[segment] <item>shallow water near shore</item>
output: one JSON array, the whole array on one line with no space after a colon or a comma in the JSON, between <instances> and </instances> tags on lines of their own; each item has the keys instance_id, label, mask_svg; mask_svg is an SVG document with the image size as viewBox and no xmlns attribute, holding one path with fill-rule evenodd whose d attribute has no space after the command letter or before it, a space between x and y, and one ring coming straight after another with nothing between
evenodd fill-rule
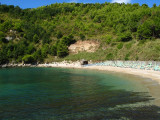
<instances>
[{"instance_id":1,"label":"shallow water near shore","mask_svg":"<svg viewBox=\"0 0 160 120\"><path fill-rule=\"evenodd\" d=\"M160 108L153 103L154 99L149 91L151 84L155 84L154 82L148 79L143 79L136 76L122 74L116 73L103 72L92 70L69 69L55 68L9 68L5 69L0 69L0 120L66 120L81 120L79 119L87 120L114 119L149 120L153 119L158 120L160 119Z\"/></svg>"}]
</instances>

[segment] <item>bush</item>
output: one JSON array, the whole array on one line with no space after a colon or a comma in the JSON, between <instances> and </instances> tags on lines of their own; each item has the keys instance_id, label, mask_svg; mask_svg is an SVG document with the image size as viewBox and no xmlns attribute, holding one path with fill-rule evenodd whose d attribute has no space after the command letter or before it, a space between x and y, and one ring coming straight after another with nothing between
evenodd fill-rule
<instances>
[{"instance_id":1,"label":"bush","mask_svg":"<svg viewBox=\"0 0 160 120\"><path fill-rule=\"evenodd\" d=\"M126 53L125 59L126 61L129 60L130 54L129 52L127 55Z\"/></svg>"},{"instance_id":2,"label":"bush","mask_svg":"<svg viewBox=\"0 0 160 120\"><path fill-rule=\"evenodd\" d=\"M119 34L118 40L124 42L126 42L132 40L132 37L130 32L127 32Z\"/></svg>"},{"instance_id":3,"label":"bush","mask_svg":"<svg viewBox=\"0 0 160 120\"><path fill-rule=\"evenodd\" d=\"M40 42L39 41L39 38L37 34L36 33L33 37L33 41L36 43Z\"/></svg>"},{"instance_id":4,"label":"bush","mask_svg":"<svg viewBox=\"0 0 160 120\"><path fill-rule=\"evenodd\" d=\"M123 43L119 43L117 46L118 49L122 49L123 47Z\"/></svg>"},{"instance_id":5,"label":"bush","mask_svg":"<svg viewBox=\"0 0 160 120\"><path fill-rule=\"evenodd\" d=\"M41 48L41 54L43 58L46 58L49 52L49 46L50 45L46 44L42 46L44 47Z\"/></svg>"},{"instance_id":6,"label":"bush","mask_svg":"<svg viewBox=\"0 0 160 120\"><path fill-rule=\"evenodd\" d=\"M65 42L61 40L58 44L57 49L57 56L62 58L63 57L67 56L69 53L67 45L64 43Z\"/></svg>"},{"instance_id":7,"label":"bush","mask_svg":"<svg viewBox=\"0 0 160 120\"><path fill-rule=\"evenodd\" d=\"M58 30L57 35L57 39L59 39L63 37L63 35L60 30L59 32Z\"/></svg>"},{"instance_id":8,"label":"bush","mask_svg":"<svg viewBox=\"0 0 160 120\"><path fill-rule=\"evenodd\" d=\"M7 53L6 55L4 51L0 51L0 65L3 64L7 63L8 62L9 62L7 55Z\"/></svg>"},{"instance_id":9,"label":"bush","mask_svg":"<svg viewBox=\"0 0 160 120\"><path fill-rule=\"evenodd\" d=\"M43 57L40 49L38 50L35 52L34 52L33 56L35 61L42 62L43 62L44 58Z\"/></svg>"},{"instance_id":10,"label":"bush","mask_svg":"<svg viewBox=\"0 0 160 120\"><path fill-rule=\"evenodd\" d=\"M111 35L107 35L106 38L106 43L109 44L111 43L112 37Z\"/></svg>"},{"instance_id":11,"label":"bush","mask_svg":"<svg viewBox=\"0 0 160 120\"><path fill-rule=\"evenodd\" d=\"M11 21L8 20L4 22L2 23L4 24L0 24L0 31L6 32L13 27L13 26Z\"/></svg>"},{"instance_id":12,"label":"bush","mask_svg":"<svg viewBox=\"0 0 160 120\"><path fill-rule=\"evenodd\" d=\"M58 55L57 54L57 49L56 45L53 45L51 48L50 54L54 56Z\"/></svg>"},{"instance_id":13,"label":"bush","mask_svg":"<svg viewBox=\"0 0 160 120\"><path fill-rule=\"evenodd\" d=\"M15 23L14 28L16 31L21 32L22 32L22 24L20 23Z\"/></svg>"},{"instance_id":14,"label":"bush","mask_svg":"<svg viewBox=\"0 0 160 120\"><path fill-rule=\"evenodd\" d=\"M116 45L115 41L114 43L113 41L111 44L112 47Z\"/></svg>"},{"instance_id":15,"label":"bush","mask_svg":"<svg viewBox=\"0 0 160 120\"><path fill-rule=\"evenodd\" d=\"M35 61L34 57L31 55L25 55L22 59L23 62L27 64L30 63L34 63Z\"/></svg>"},{"instance_id":16,"label":"bush","mask_svg":"<svg viewBox=\"0 0 160 120\"><path fill-rule=\"evenodd\" d=\"M31 54L36 51L36 50L33 44L30 44L26 49L26 53L29 54Z\"/></svg>"},{"instance_id":17,"label":"bush","mask_svg":"<svg viewBox=\"0 0 160 120\"><path fill-rule=\"evenodd\" d=\"M2 42L5 43L9 43L7 42L9 41L4 38L0 38L0 43Z\"/></svg>"},{"instance_id":18,"label":"bush","mask_svg":"<svg viewBox=\"0 0 160 120\"><path fill-rule=\"evenodd\" d=\"M113 56L114 57L112 53L108 53L110 54L107 54L106 59L109 60L113 60Z\"/></svg>"},{"instance_id":19,"label":"bush","mask_svg":"<svg viewBox=\"0 0 160 120\"><path fill-rule=\"evenodd\" d=\"M0 33L0 42L7 43L7 40L5 39L5 35L1 30Z\"/></svg>"},{"instance_id":20,"label":"bush","mask_svg":"<svg viewBox=\"0 0 160 120\"><path fill-rule=\"evenodd\" d=\"M80 34L80 39L83 40L85 39L85 35L81 33Z\"/></svg>"},{"instance_id":21,"label":"bush","mask_svg":"<svg viewBox=\"0 0 160 120\"><path fill-rule=\"evenodd\" d=\"M138 55L137 57L136 55L136 61L140 60L139 59Z\"/></svg>"},{"instance_id":22,"label":"bush","mask_svg":"<svg viewBox=\"0 0 160 120\"><path fill-rule=\"evenodd\" d=\"M4 38L5 36L4 32L0 31L0 38Z\"/></svg>"},{"instance_id":23,"label":"bush","mask_svg":"<svg viewBox=\"0 0 160 120\"><path fill-rule=\"evenodd\" d=\"M160 31L159 30L160 28L159 23L156 23L160 21L154 20L156 21L150 20L146 20L143 24L139 26L137 32L137 36L139 40L147 39L151 39L152 37L156 37L156 38L160 36L159 33Z\"/></svg>"},{"instance_id":24,"label":"bush","mask_svg":"<svg viewBox=\"0 0 160 120\"><path fill-rule=\"evenodd\" d=\"M67 36L63 36L61 40L65 45L66 43L66 46L68 46L74 43L75 43L75 42L74 38L72 34L71 34Z\"/></svg>"},{"instance_id":25,"label":"bush","mask_svg":"<svg viewBox=\"0 0 160 120\"><path fill-rule=\"evenodd\" d=\"M17 64L18 63L22 62L22 58L24 58L22 56L18 56L18 58L16 60Z\"/></svg>"}]
</instances>

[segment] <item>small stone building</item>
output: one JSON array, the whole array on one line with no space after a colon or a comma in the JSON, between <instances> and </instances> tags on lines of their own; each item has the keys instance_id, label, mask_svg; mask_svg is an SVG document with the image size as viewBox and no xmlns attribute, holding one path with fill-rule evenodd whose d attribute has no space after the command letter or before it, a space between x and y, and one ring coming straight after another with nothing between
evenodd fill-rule
<instances>
[{"instance_id":1,"label":"small stone building","mask_svg":"<svg viewBox=\"0 0 160 120\"><path fill-rule=\"evenodd\" d=\"M81 65L87 65L88 63L88 61L86 60L82 60L81 63Z\"/></svg>"}]
</instances>

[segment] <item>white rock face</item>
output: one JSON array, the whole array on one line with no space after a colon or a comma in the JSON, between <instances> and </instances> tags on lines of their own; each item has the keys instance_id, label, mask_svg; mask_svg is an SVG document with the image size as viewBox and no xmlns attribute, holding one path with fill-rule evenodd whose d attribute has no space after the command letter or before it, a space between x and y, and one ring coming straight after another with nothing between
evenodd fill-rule
<instances>
[{"instance_id":1,"label":"white rock face","mask_svg":"<svg viewBox=\"0 0 160 120\"><path fill-rule=\"evenodd\" d=\"M77 54L79 52L85 51L88 52L95 52L99 46L99 43L94 41L77 41L76 43L69 46L69 48L68 48L70 53Z\"/></svg>"}]
</instances>

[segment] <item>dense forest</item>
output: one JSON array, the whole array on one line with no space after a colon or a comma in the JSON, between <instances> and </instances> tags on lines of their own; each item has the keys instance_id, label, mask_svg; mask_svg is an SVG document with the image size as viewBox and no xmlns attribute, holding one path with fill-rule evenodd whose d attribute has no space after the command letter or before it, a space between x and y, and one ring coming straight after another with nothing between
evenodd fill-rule
<instances>
[{"instance_id":1,"label":"dense forest","mask_svg":"<svg viewBox=\"0 0 160 120\"><path fill-rule=\"evenodd\" d=\"M141 5L137 4L129 4L109 3L107 2L102 4L97 3L93 4L73 3L58 3L31 9L22 9L17 6L0 4L0 64L11 63L21 63L22 61L26 63L30 63L60 60L73 60L84 59L96 61L111 60L160 60L160 7L155 4L151 8L146 4ZM93 53L81 52L75 55L69 54L68 47L69 46L79 40L89 40L98 41L100 44L99 48Z\"/></svg>"}]
</instances>

